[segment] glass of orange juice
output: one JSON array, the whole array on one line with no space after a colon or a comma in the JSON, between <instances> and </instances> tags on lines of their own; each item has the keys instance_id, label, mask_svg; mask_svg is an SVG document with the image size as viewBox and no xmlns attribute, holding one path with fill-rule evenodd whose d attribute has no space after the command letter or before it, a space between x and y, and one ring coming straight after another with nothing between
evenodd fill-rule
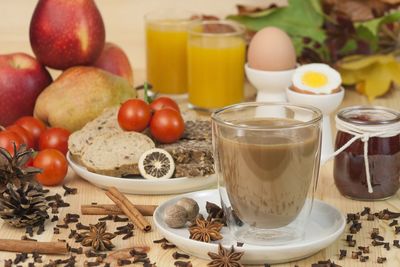
<instances>
[{"instance_id":1,"label":"glass of orange juice","mask_svg":"<svg viewBox=\"0 0 400 267\"><path fill-rule=\"evenodd\" d=\"M194 14L187 11L169 10L161 10L150 13L145 16L146 28L146 43L147 65L147 80L153 87L152 91L164 94L183 94L187 92L187 49L188 25L195 20Z\"/></svg>"},{"instance_id":2,"label":"glass of orange juice","mask_svg":"<svg viewBox=\"0 0 400 267\"><path fill-rule=\"evenodd\" d=\"M200 22L192 23L189 28L188 47L188 91L189 107L196 109L210 111L242 101L244 97L244 75L245 51L244 28L234 22L222 21L204 21Z\"/></svg>"}]
</instances>

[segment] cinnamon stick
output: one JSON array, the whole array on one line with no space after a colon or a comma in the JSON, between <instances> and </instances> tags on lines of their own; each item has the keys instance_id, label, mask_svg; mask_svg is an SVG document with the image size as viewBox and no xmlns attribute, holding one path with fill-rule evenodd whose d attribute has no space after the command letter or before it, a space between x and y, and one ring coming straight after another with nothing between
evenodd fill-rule
<instances>
[{"instance_id":1,"label":"cinnamon stick","mask_svg":"<svg viewBox=\"0 0 400 267\"><path fill-rule=\"evenodd\" d=\"M124 214L122 210L116 205L112 204L97 204L95 205L81 205L81 213L84 215L122 215ZM135 205L135 206L140 213L144 216L152 216L154 212L157 207L157 205Z\"/></svg>"},{"instance_id":2,"label":"cinnamon stick","mask_svg":"<svg viewBox=\"0 0 400 267\"><path fill-rule=\"evenodd\" d=\"M67 242L41 242L26 240L0 239L0 251L18 252L23 253L31 253L36 252L42 254L68 254Z\"/></svg>"},{"instance_id":3,"label":"cinnamon stick","mask_svg":"<svg viewBox=\"0 0 400 267\"><path fill-rule=\"evenodd\" d=\"M137 209L126 197L126 196L121 193L118 189L114 187L110 187L106 193L106 194L124 213L138 228L146 232L150 231L151 229L151 225Z\"/></svg>"}]
</instances>

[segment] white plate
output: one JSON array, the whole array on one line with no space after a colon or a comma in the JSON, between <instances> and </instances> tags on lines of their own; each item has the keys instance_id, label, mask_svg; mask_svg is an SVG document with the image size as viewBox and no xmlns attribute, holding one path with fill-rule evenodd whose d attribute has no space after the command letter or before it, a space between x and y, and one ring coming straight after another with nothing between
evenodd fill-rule
<instances>
[{"instance_id":1,"label":"white plate","mask_svg":"<svg viewBox=\"0 0 400 267\"><path fill-rule=\"evenodd\" d=\"M227 248L234 244L236 250L245 252L241 260L242 264L262 264L267 263L272 264L293 261L310 256L327 247L340 237L345 228L345 218L337 209L330 205L316 199L311 215L310 221L307 225L306 233L304 239L290 244L275 246L260 246L244 244L244 247L236 247L236 242L230 234L225 226L221 232L224 237L221 241L222 245ZM161 218L166 207L175 203L183 196L195 199L198 203L200 207L200 213L206 215L205 205L207 201L213 202L219 204L220 200L218 190L215 189L190 193L173 198L160 205L156 210L153 218L158 231L167 239L188 254L201 258L210 260L206 252L211 251L217 252L218 246L216 243L205 243L189 239L189 233L187 228L179 229L173 229L168 227Z\"/></svg>"},{"instance_id":2,"label":"white plate","mask_svg":"<svg viewBox=\"0 0 400 267\"><path fill-rule=\"evenodd\" d=\"M189 192L209 188L216 185L217 180L216 175L211 175L207 177L187 178L186 177L161 180L152 180L128 178L121 178L103 175L91 172L84 167L78 164L71 158L70 153L67 154L67 159L71 167L80 177L101 188L107 188L111 186L114 186L122 192L130 194L148 194L152 195L163 194L173 194Z\"/></svg>"}]
</instances>

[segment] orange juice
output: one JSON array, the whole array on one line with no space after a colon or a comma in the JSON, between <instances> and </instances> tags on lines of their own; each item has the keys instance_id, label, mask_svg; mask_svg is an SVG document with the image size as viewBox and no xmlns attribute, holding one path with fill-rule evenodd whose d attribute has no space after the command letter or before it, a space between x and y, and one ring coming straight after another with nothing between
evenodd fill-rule
<instances>
[{"instance_id":1,"label":"orange juice","mask_svg":"<svg viewBox=\"0 0 400 267\"><path fill-rule=\"evenodd\" d=\"M187 34L187 20L175 20L169 19L167 20L149 21L146 25L147 67L147 79L152 85L154 91L166 94L181 94L187 92Z\"/></svg>"},{"instance_id":2,"label":"orange juice","mask_svg":"<svg viewBox=\"0 0 400 267\"><path fill-rule=\"evenodd\" d=\"M189 103L195 108L211 110L243 101L244 95L244 74L245 52L245 42L241 36L224 36L222 33L221 36L206 36L202 37L196 36L190 38L188 45L188 85Z\"/></svg>"}]
</instances>

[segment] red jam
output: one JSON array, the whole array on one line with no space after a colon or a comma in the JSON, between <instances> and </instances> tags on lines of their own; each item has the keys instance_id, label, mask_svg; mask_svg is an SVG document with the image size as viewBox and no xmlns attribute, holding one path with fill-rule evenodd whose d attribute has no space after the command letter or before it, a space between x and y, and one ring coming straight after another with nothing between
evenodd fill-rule
<instances>
[{"instance_id":1,"label":"red jam","mask_svg":"<svg viewBox=\"0 0 400 267\"><path fill-rule=\"evenodd\" d=\"M335 157L334 166L334 177L336 185L341 194L352 199L363 200L368 200L385 199L394 195L400 187L400 134L389 137L373 137L368 140L368 162L373 193L369 193L367 183L364 156L364 143L359 138L346 149ZM359 107L355 108L346 108L338 113L338 118L350 123L368 125L378 127L392 123L397 123L400 119L400 115L398 112L384 108L368 108ZM337 150L349 141L354 136L338 130L335 146Z\"/></svg>"}]
</instances>

